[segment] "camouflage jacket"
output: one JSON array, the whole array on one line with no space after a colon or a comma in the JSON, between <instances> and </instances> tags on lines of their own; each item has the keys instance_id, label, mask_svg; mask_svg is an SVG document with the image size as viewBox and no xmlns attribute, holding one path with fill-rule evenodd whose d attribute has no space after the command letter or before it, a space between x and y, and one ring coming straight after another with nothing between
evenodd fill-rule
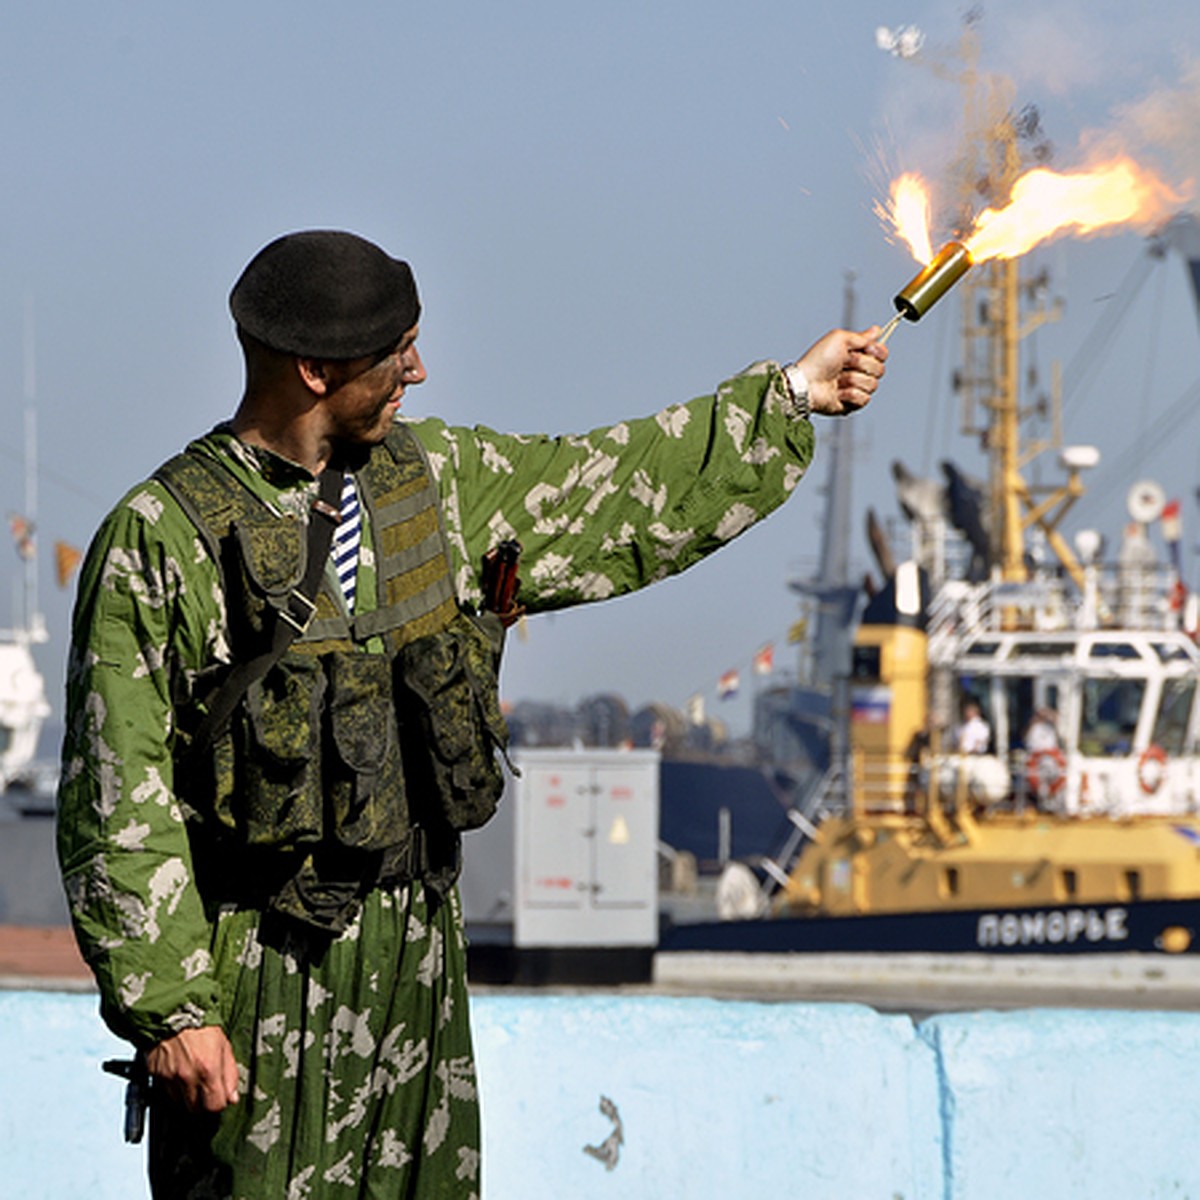
<instances>
[{"instance_id":1,"label":"camouflage jacket","mask_svg":"<svg viewBox=\"0 0 1200 1200\"><path fill-rule=\"evenodd\" d=\"M60 790L59 853L77 936L97 979L106 1018L115 1031L145 1045L186 1027L219 1023L218 983L210 954L213 915L197 885L185 817L173 787L174 703L200 669L231 658L219 572L187 518L160 484L152 481L134 487L104 521L89 550L79 582L67 683L67 725ZM481 599L479 565L485 549L513 536L524 545L520 600L531 614L620 595L684 569L748 528L786 500L808 466L814 442L811 424L788 416L782 376L775 364L759 364L722 384L716 394L577 436L525 436L449 426L433 418L408 423L427 451L438 485L459 600L472 605ZM306 516L316 484L308 472L275 455L248 447L220 428L197 442L198 449L222 458L279 515ZM375 552L367 529L360 558L358 596L373 596Z\"/></svg>"}]
</instances>

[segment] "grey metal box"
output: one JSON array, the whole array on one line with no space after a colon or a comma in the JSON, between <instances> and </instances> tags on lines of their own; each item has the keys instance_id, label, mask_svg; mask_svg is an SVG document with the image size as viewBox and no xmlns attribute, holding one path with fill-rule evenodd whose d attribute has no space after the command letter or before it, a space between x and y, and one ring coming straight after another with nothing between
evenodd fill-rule
<instances>
[{"instance_id":1,"label":"grey metal box","mask_svg":"<svg viewBox=\"0 0 1200 1200\"><path fill-rule=\"evenodd\" d=\"M521 776L510 779L497 816L487 827L466 836L461 891L468 930L473 940L507 941L519 948L548 947L653 946L657 941L657 851L659 800L659 753L652 751L526 749L512 754Z\"/></svg>"}]
</instances>

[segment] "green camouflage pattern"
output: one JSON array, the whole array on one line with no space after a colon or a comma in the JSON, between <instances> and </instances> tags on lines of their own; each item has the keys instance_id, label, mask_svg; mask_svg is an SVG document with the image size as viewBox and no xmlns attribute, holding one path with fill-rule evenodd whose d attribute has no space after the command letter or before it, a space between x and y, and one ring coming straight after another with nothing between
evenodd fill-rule
<instances>
[{"instance_id":1,"label":"green camouflage pattern","mask_svg":"<svg viewBox=\"0 0 1200 1200\"><path fill-rule=\"evenodd\" d=\"M497 754L507 751L508 731L493 681L497 678L504 630L495 614L485 612L476 617L463 614L448 631L404 645L398 660L400 687L398 703L403 716L404 761L407 783L417 795L437 799L439 818L454 831L463 831L481 827L494 813L505 782ZM432 814L422 813L422 824Z\"/></svg>"},{"instance_id":2,"label":"green camouflage pattern","mask_svg":"<svg viewBox=\"0 0 1200 1200\"><path fill-rule=\"evenodd\" d=\"M239 1067L241 1102L216 1118L193 1118L165 1099L152 1107L150 1122L151 1174L155 1195L181 1200L349 1197L477 1198L480 1194L479 1113L468 1018L464 949L456 898L431 914L418 886L373 892L348 931L326 946L312 944L247 908L220 912L213 931L212 956L225 964L222 1007Z\"/></svg>"},{"instance_id":3,"label":"green camouflage pattern","mask_svg":"<svg viewBox=\"0 0 1200 1200\"><path fill-rule=\"evenodd\" d=\"M269 915L250 907L227 911L196 880L209 878L203 839L192 845L171 761L176 710L215 664L230 662L228 623L219 572L193 526L160 483L151 480L132 489L102 524L81 571L68 672L67 725L60 790L59 852L77 938L99 986L103 1015L115 1033L145 1047L184 1028L220 1023L230 1032L244 1081L243 1100L208 1130L186 1120L191 1182L159 1193L174 1196L478 1196L479 1141L460 921L453 895L433 913L420 883L406 890L406 900L377 887L368 893L349 931L325 945L311 939L297 947L272 935ZM514 537L524 545L520 602L533 614L626 593L688 567L748 528L787 499L812 458L813 428L787 416L783 379L775 364L760 364L722 384L716 394L576 437L520 436L420 419L407 424L427 451L437 485L459 601L479 604L481 555L495 542ZM275 513L305 519L316 487L308 472L218 430L199 440L198 449L227 464ZM366 523L357 594L375 597L381 552ZM186 1149L180 1135L158 1121L155 1160Z\"/></svg>"}]
</instances>

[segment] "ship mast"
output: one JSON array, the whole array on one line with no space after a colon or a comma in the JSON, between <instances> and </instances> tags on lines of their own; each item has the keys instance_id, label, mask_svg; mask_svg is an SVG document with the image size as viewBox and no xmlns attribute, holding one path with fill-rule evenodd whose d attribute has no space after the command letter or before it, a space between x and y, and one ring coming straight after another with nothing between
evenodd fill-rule
<instances>
[{"instance_id":1,"label":"ship mast","mask_svg":"<svg viewBox=\"0 0 1200 1200\"><path fill-rule=\"evenodd\" d=\"M28 549L22 549L22 608L17 621L17 637L27 643L47 641L48 636L39 604L36 543L38 514L36 405L35 336L33 302L27 297L25 310L24 333L24 511L23 516L30 540Z\"/></svg>"},{"instance_id":2,"label":"ship mast","mask_svg":"<svg viewBox=\"0 0 1200 1200\"><path fill-rule=\"evenodd\" d=\"M851 633L859 591L850 578L849 549L852 499L853 443L853 422L835 420L823 434L823 443L827 440L828 468L824 489L825 503L818 570L815 580L803 586L803 590L816 597L816 624L813 640L810 682L821 687L830 687L849 670ZM856 299L854 272L846 272L844 293L843 328L854 328Z\"/></svg>"},{"instance_id":3,"label":"ship mast","mask_svg":"<svg viewBox=\"0 0 1200 1200\"><path fill-rule=\"evenodd\" d=\"M988 564L1009 582L1025 579L1023 532L1017 500L1019 473L1018 335L1019 311L1017 261L994 259L977 266L963 279L963 370L958 380L963 406L963 433L980 437L989 457L988 504L990 539ZM961 52L964 66L961 75L966 131L965 147L957 171L961 208L957 225L966 225L981 199L989 205L1003 205L1021 169L1020 153L1012 118L1013 92L1008 80L979 70L979 38L970 23L964 29Z\"/></svg>"},{"instance_id":4,"label":"ship mast","mask_svg":"<svg viewBox=\"0 0 1200 1200\"><path fill-rule=\"evenodd\" d=\"M822 439L828 445L829 463L826 486L827 504L825 524L822 533L818 578L831 587L844 588L850 584L849 552L851 513L853 454L853 424L846 421L834 421ZM847 270L844 282L842 328L854 329L856 320L855 273Z\"/></svg>"},{"instance_id":5,"label":"ship mast","mask_svg":"<svg viewBox=\"0 0 1200 1200\"><path fill-rule=\"evenodd\" d=\"M1047 449L1062 449L1058 388L1051 398L1052 425L1049 436L1022 443L1022 426L1030 412L1021 407L1020 343L1038 327L1057 318L1061 306L1043 304L1040 288L1022 285L1019 259L992 259L974 268L963 278L963 371L955 378L962 402L962 433L978 437L988 457L987 515L990 571L1003 582L1020 583L1028 580L1025 531L1037 526L1066 571L1081 589L1085 586L1084 571L1058 527L1068 510L1084 492L1078 465L1067 465L1068 477L1062 484L1034 487L1025 479L1024 468ZM1006 79L978 71L978 38L969 26L964 32L962 77L968 137L958 169L962 210L957 224L965 227L981 201L990 206L1003 206L1025 165L1011 85ZM1022 307L1022 293L1028 294L1029 303Z\"/></svg>"}]
</instances>

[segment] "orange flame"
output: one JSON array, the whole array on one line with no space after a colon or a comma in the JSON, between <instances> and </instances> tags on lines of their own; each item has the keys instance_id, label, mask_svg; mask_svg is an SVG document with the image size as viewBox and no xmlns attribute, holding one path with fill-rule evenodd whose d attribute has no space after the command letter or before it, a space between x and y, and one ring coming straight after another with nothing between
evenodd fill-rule
<instances>
[{"instance_id":1,"label":"orange flame","mask_svg":"<svg viewBox=\"0 0 1200 1200\"><path fill-rule=\"evenodd\" d=\"M987 209L976 218L974 231L965 244L974 261L1017 257L1059 233L1072 232L1081 235L1151 221L1165 216L1175 196L1154 174L1124 157L1090 170L1063 175L1043 168L1029 171L1016 181L1010 201L1002 210Z\"/></svg>"},{"instance_id":2,"label":"orange flame","mask_svg":"<svg viewBox=\"0 0 1200 1200\"><path fill-rule=\"evenodd\" d=\"M1147 225L1164 217L1180 200L1154 173L1124 156L1090 169L1065 174L1037 167L1017 179L1008 204L999 209L986 209L976 217L970 234L962 239L974 263L994 258L1016 258L1058 235L1073 233L1080 236L1138 225ZM927 186L919 176L908 172L892 182L889 204L880 206L883 216L922 264L933 259L929 228L930 199Z\"/></svg>"},{"instance_id":3,"label":"orange flame","mask_svg":"<svg viewBox=\"0 0 1200 1200\"><path fill-rule=\"evenodd\" d=\"M908 246L917 262L928 263L934 254L930 236L931 200L927 186L919 173L909 172L898 176L891 184L889 202L876 204L876 212Z\"/></svg>"}]
</instances>

